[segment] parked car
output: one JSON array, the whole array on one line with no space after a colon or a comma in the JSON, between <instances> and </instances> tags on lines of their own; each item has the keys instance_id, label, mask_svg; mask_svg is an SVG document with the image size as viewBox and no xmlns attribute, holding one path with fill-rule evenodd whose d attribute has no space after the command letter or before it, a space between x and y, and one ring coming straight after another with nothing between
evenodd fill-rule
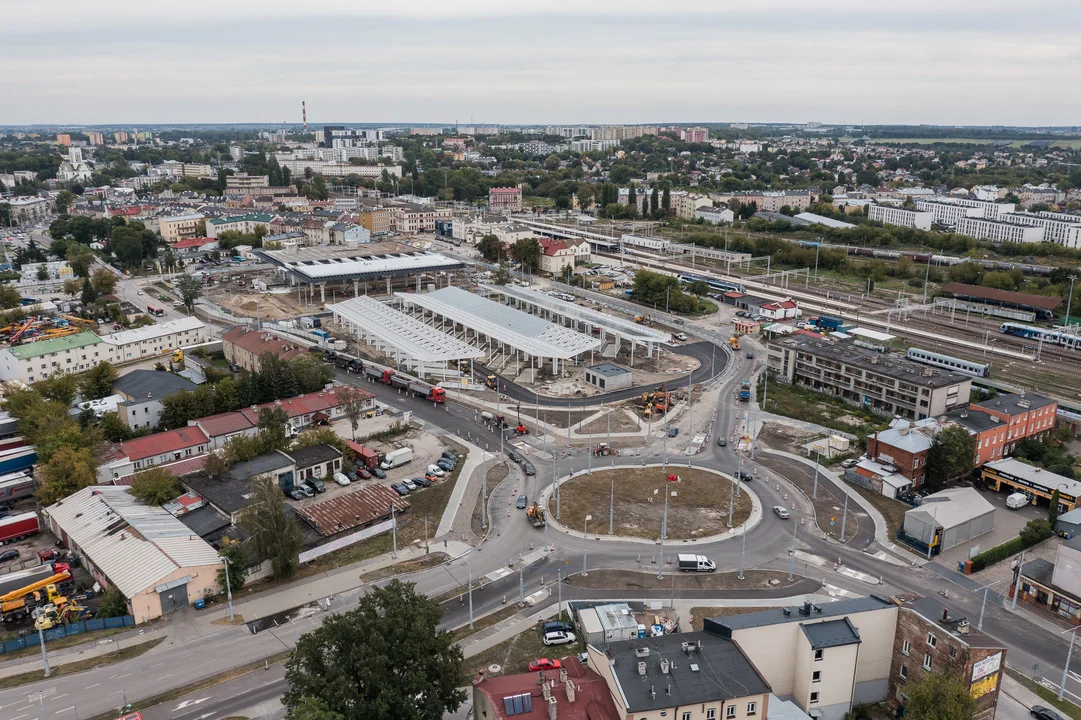
<instances>
[{"instance_id":1,"label":"parked car","mask_svg":"<svg viewBox=\"0 0 1081 720\"><path fill-rule=\"evenodd\" d=\"M782 506L773 506L773 512L781 519L789 519L790 515L788 510Z\"/></svg>"},{"instance_id":2,"label":"parked car","mask_svg":"<svg viewBox=\"0 0 1081 720\"><path fill-rule=\"evenodd\" d=\"M299 501L305 499L305 495L298 488L294 487L286 491L286 493L291 499Z\"/></svg>"},{"instance_id":3,"label":"parked car","mask_svg":"<svg viewBox=\"0 0 1081 720\"><path fill-rule=\"evenodd\" d=\"M424 477L416 477L411 479L412 482L419 487L430 487L432 483Z\"/></svg>"},{"instance_id":4,"label":"parked car","mask_svg":"<svg viewBox=\"0 0 1081 720\"><path fill-rule=\"evenodd\" d=\"M1044 706L1035 705L1030 708L1030 714L1037 720L1064 720L1063 716L1057 712Z\"/></svg>"},{"instance_id":5,"label":"parked car","mask_svg":"<svg viewBox=\"0 0 1081 720\"><path fill-rule=\"evenodd\" d=\"M410 491L416 491L419 487L414 483L413 483L411 479L406 479L401 482Z\"/></svg>"},{"instance_id":6,"label":"parked car","mask_svg":"<svg viewBox=\"0 0 1081 720\"><path fill-rule=\"evenodd\" d=\"M334 473L333 478L336 483L342 486L346 486L351 483L350 479L344 474L339 472L338 473Z\"/></svg>"},{"instance_id":7,"label":"parked car","mask_svg":"<svg viewBox=\"0 0 1081 720\"><path fill-rule=\"evenodd\" d=\"M534 476L536 472L534 467L529 461L524 461L522 464L522 468L526 476Z\"/></svg>"},{"instance_id":8,"label":"parked car","mask_svg":"<svg viewBox=\"0 0 1081 720\"><path fill-rule=\"evenodd\" d=\"M516 504L516 509L525 509L528 504L528 500L527 495L523 493L524 494L519 495Z\"/></svg>"},{"instance_id":9,"label":"parked car","mask_svg":"<svg viewBox=\"0 0 1081 720\"><path fill-rule=\"evenodd\" d=\"M20 551L16 549L11 549L3 551L0 555L0 563L12 561L18 559L20 556Z\"/></svg>"},{"instance_id":10,"label":"parked car","mask_svg":"<svg viewBox=\"0 0 1081 720\"><path fill-rule=\"evenodd\" d=\"M399 494L399 496L405 496L409 494L409 490L404 484L400 483L395 483L390 486L393 490Z\"/></svg>"},{"instance_id":11,"label":"parked car","mask_svg":"<svg viewBox=\"0 0 1081 720\"><path fill-rule=\"evenodd\" d=\"M456 461L458 460L458 456L455 452L450 450L447 450L442 453L441 457L447 458Z\"/></svg>"},{"instance_id":12,"label":"parked car","mask_svg":"<svg viewBox=\"0 0 1081 720\"><path fill-rule=\"evenodd\" d=\"M667 432L668 437L673 438L677 436L679 431L677 427L673 427L669 428L668 433Z\"/></svg>"},{"instance_id":13,"label":"parked car","mask_svg":"<svg viewBox=\"0 0 1081 720\"><path fill-rule=\"evenodd\" d=\"M854 458L845 459L841 464L843 468L850 468L858 464L859 460Z\"/></svg>"},{"instance_id":14,"label":"parked car","mask_svg":"<svg viewBox=\"0 0 1081 720\"><path fill-rule=\"evenodd\" d=\"M372 475L370 471L365 467L359 465L356 469L356 473L363 479L371 479Z\"/></svg>"},{"instance_id":15,"label":"parked car","mask_svg":"<svg viewBox=\"0 0 1081 720\"><path fill-rule=\"evenodd\" d=\"M508 449L506 453L509 459L516 463L522 463L524 460L523 456L516 451L512 449Z\"/></svg>"},{"instance_id":16,"label":"parked car","mask_svg":"<svg viewBox=\"0 0 1081 720\"><path fill-rule=\"evenodd\" d=\"M438 481L439 477L430 473L425 474L425 479L429 481L430 483L434 483Z\"/></svg>"},{"instance_id":17,"label":"parked car","mask_svg":"<svg viewBox=\"0 0 1081 720\"><path fill-rule=\"evenodd\" d=\"M441 460L436 463L436 466L443 470L446 473L452 472L457 466L445 460Z\"/></svg>"},{"instance_id":18,"label":"parked car","mask_svg":"<svg viewBox=\"0 0 1081 720\"><path fill-rule=\"evenodd\" d=\"M438 477L442 477L445 473L445 471L437 465L429 465L427 468L427 472Z\"/></svg>"},{"instance_id":19,"label":"parked car","mask_svg":"<svg viewBox=\"0 0 1081 720\"><path fill-rule=\"evenodd\" d=\"M574 628L570 623L561 621L547 621L542 627L542 632L545 633L555 631L572 632Z\"/></svg>"},{"instance_id":20,"label":"parked car","mask_svg":"<svg viewBox=\"0 0 1081 720\"><path fill-rule=\"evenodd\" d=\"M374 476L379 479L386 479L386 474L380 467L374 467L371 471Z\"/></svg>"},{"instance_id":21,"label":"parked car","mask_svg":"<svg viewBox=\"0 0 1081 720\"><path fill-rule=\"evenodd\" d=\"M541 658L530 662L528 668L530 672L558 669L562 668L562 665L560 661L556 659Z\"/></svg>"},{"instance_id":22,"label":"parked car","mask_svg":"<svg viewBox=\"0 0 1081 720\"><path fill-rule=\"evenodd\" d=\"M317 494L324 493L326 490L324 483L320 480L316 478L310 478L306 480L306 484Z\"/></svg>"},{"instance_id":23,"label":"parked car","mask_svg":"<svg viewBox=\"0 0 1081 720\"><path fill-rule=\"evenodd\" d=\"M719 437L717 441L718 446L723 447L727 446L727 438L725 437Z\"/></svg>"},{"instance_id":24,"label":"parked car","mask_svg":"<svg viewBox=\"0 0 1081 720\"><path fill-rule=\"evenodd\" d=\"M565 631L552 631L544 634L543 639L543 643L548 646L567 644L575 642L576 637L573 633Z\"/></svg>"},{"instance_id":25,"label":"parked car","mask_svg":"<svg viewBox=\"0 0 1081 720\"><path fill-rule=\"evenodd\" d=\"M746 358L749 359L754 359L755 356L753 352L748 351L746 354Z\"/></svg>"}]
</instances>

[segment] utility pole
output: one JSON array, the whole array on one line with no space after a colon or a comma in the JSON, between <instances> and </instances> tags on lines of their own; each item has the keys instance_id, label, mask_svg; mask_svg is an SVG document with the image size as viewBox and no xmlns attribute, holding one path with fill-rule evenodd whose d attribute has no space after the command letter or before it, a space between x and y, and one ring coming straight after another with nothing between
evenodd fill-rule
<instances>
[{"instance_id":1,"label":"utility pole","mask_svg":"<svg viewBox=\"0 0 1081 720\"><path fill-rule=\"evenodd\" d=\"M746 542L747 522L745 521L741 528L741 550L740 567L738 579L743 580L744 576L745 552Z\"/></svg>"},{"instance_id":2,"label":"utility pole","mask_svg":"<svg viewBox=\"0 0 1081 720\"><path fill-rule=\"evenodd\" d=\"M228 558L223 557L224 573L226 581L227 591L227 598L229 617L230 622L234 622L234 611L232 602L231 587ZM44 643L42 646L44 651ZM49 674L46 671L46 676Z\"/></svg>"},{"instance_id":3,"label":"utility pole","mask_svg":"<svg viewBox=\"0 0 1081 720\"><path fill-rule=\"evenodd\" d=\"M51 674L51 670L48 661L46 647L43 630L39 627L38 629L39 639L39 643L41 647L42 659L43 663L44 677L49 677Z\"/></svg>"},{"instance_id":4,"label":"utility pole","mask_svg":"<svg viewBox=\"0 0 1081 720\"><path fill-rule=\"evenodd\" d=\"M798 528L798 524L793 517L793 530L792 547L790 553L790 560L788 576L788 581L793 581L794 564L796 547L796 541Z\"/></svg>"},{"instance_id":5,"label":"utility pole","mask_svg":"<svg viewBox=\"0 0 1081 720\"><path fill-rule=\"evenodd\" d=\"M819 468L820 456L820 452L816 448L816 460L815 473L813 485L812 496L813 499L817 499L817 487Z\"/></svg>"},{"instance_id":6,"label":"utility pole","mask_svg":"<svg viewBox=\"0 0 1081 720\"><path fill-rule=\"evenodd\" d=\"M1018 596L1020 591L1021 581L1021 575L1024 563L1025 551L1023 550L1017 566L1017 572L1015 582L1015 588L1011 604L1011 609L1016 609Z\"/></svg>"},{"instance_id":7,"label":"utility pole","mask_svg":"<svg viewBox=\"0 0 1081 720\"><path fill-rule=\"evenodd\" d=\"M472 592L472 585L471 566L469 561L463 560L463 564L466 565L468 573L468 579L469 625L469 629L474 629Z\"/></svg>"},{"instance_id":8,"label":"utility pole","mask_svg":"<svg viewBox=\"0 0 1081 720\"><path fill-rule=\"evenodd\" d=\"M390 506L391 513L392 529L392 558L397 558L396 549L396 526L395 509L392 503Z\"/></svg>"},{"instance_id":9,"label":"utility pole","mask_svg":"<svg viewBox=\"0 0 1081 720\"><path fill-rule=\"evenodd\" d=\"M519 599L518 606L520 607L524 606L524 589L523 566L523 560L521 551L520 550L519 561Z\"/></svg>"},{"instance_id":10,"label":"utility pole","mask_svg":"<svg viewBox=\"0 0 1081 720\"><path fill-rule=\"evenodd\" d=\"M665 504L660 537L660 547L658 571L658 579L663 579L663 552L664 540L666 532L668 497L668 493L667 486L665 486Z\"/></svg>"},{"instance_id":11,"label":"utility pole","mask_svg":"<svg viewBox=\"0 0 1081 720\"><path fill-rule=\"evenodd\" d=\"M428 517L427 513L424 517L425 527L425 549L426 555L430 553L428 534Z\"/></svg>"},{"instance_id":12,"label":"utility pole","mask_svg":"<svg viewBox=\"0 0 1081 720\"><path fill-rule=\"evenodd\" d=\"M847 509L849 497L846 491L842 519L840 542L843 544L845 541L845 535L847 515Z\"/></svg>"},{"instance_id":13,"label":"utility pole","mask_svg":"<svg viewBox=\"0 0 1081 720\"><path fill-rule=\"evenodd\" d=\"M592 515L586 515L583 522L583 570L582 572L583 576L588 576L587 563L587 529L588 521L592 519Z\"/></svg>"},{"instance_id":14,"label":"utility pole","mask_svg":"<svg viewBox=\"0 0 1081 720\"><path fill-rule=\"evenodd\" d=\"M610 518L608 535L612 535L614 526L614 479L615 475L613 471L611 474L611 483L610 506Z\"/></svg>"},{"instance_id":15,"label":"utility pole","mask_svg":"<svg viewBox=\"0 0 1081 720\"><path fill-rule=\"evenodd\" d=\"M1070 283L1070 289L1068 297L1066 313L1064 323L1064 330L1069 328L1069 321L1074 285L1077 275L1069 275Z\"/></svg>"},{"instance_id":16,"label":"utility pole","mask_svg":"<svg viewBox=\"0 0 1081 720\"><path fill-rule=\"evenodd\" d=\"M487 487L486 484L488 468L487 463L488 458L485 456L482 479L481 510L482 510L482 529L487 529L486 502L486 491Z\"/></svg>"},{"instance_id":17,"label":"utility pole","mask_svg":"<svg viewBox=\"0 0 1081 720\"><path fill-rule=\"evenodd\" d=\"M556 515L558 521L560 518L560 485L558 473L554 462L553 465L553 478L555 483L556 491L556 496L557 508Z\"/></svg>"}]
</instances>

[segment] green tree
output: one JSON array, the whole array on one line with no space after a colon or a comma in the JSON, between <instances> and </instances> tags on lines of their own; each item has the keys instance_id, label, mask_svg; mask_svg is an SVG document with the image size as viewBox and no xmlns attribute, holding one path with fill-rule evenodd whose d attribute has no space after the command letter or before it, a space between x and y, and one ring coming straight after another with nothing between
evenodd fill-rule
<instances>
[{"instance_id":1,"label":"green tree","mask_svg":"<svg viewBox=\"0 0 1081 720\"><path fill-rule=\"evenodd\" d=\"M121 592L115 586L110 586L105 591L94 615L99 618L120 617L129 614L129 609L127 601Z\"/></svg>"},{"instance_id":2,"label":"green tree","mask_svg":"<svg viewBox=\"0 0 1081 720\"><path fill-rule=\"evenodd\" d=\"M0 285L0 307L6 309L18 307L21 305L22 294L13 286L5 283Z\"/></svg>"},{"instance_id":3,"label":"green tree","mask_svg":"<svg viewBox=\"0 0 1081 720\"><path fill-rule=\"evenodd\" d=\"M185 306L189 311L193 310L195 301L201 296L204 286L203 282L197 278L191 275L184 274L173 280L175 289L180 293L181 299Z\"/></svg>"},{"instance_id":4,"label":"green tree","mask_svg":"<svg viewBox=\"0 0 1081 720\"><path fill-rule=\"evenodd\" d=\"M671 203L670 189L666 186L663 190L661 206L662 208L662 214L666 215L670 213Z\"/></svg>"},{"instance_id":5,"label":"green tree","mask_svg":"<svg viewBox=\"0 0 1081 720\"><path fill-rule=\"evenodd\" d=\"M654 184L651 194L651 205L653 217L656 218L660 216L659 194L658 187Z\"/></svg>"},{"instance_id":6,"label":"green tree","mask_svg":"<svg viewBox=\"0 0 1081 720\"><path fill-rule=\"evenodd\" d=\"M130 427L121 421L117 412L106 412L101 415L97 422L99 428L105 440L115 443L123 442L133 437L133 433Z\"/></svg>"},{"instance_id":7,"label":"green tree","mask_svg":"<svg viewBox=\"0 0 1081 720\"><path fill-rule=\"evenodd\" d=\"M45 507L69 496L81 489L97 484L96 465L89 449L65 446L58 449L44 465L39 465L40 483L37 494L39 502Z\"/></svg>"},{"instance_id":8,"label":"green tree","mask_svg":"<svg viewBox=\"0 0 1081 720\"><path fill-rule=\"evenodd\" d=\"M49 273L47 267L44 265L39 265L36 275L38 281L47 281L49 278Z\"/></svg>"},{"instance_id":9,"label":"green tree","mask_svg":"<svg viewBox=\"0 0 1081 720\"><path fill-rule=\"evenodd\" d=\"M283 449L287 447L286 426L288 422L288 414L282 407L265 407L259 410L258 417L259 438L265 452L270 452L276 449Z\"/></svg>"},{"instance_id":10,"label":"green tree","mask_svg":"<svg viewBox=\"0 0 1081 720\"><path fill-rule=\"evenodd\" d=\"M356 609L343 614L329 617L318 629L301 637L286 663L290 686L282 700L291 713L312 701L321 701L329 711L339 713L344 720L441 720L445 714L458 708L467 696L461 688L467 682L461 648L455 644L453 633L437 628L443 616L440 605L417 591L414 585L393 579L383 588L376 587L362 597Z\"/></svg>"},{"instance_id":11,"label":"green tree","mask_svg":"<svg viewBox=\"0 0 1081 720\"><path fill-rule=\"evenodd\" d=\"M304 192L305 196L312 200L326 200L329 196L325 180L321 174L315 174L305 188Z\"/></svg>"},{"instance_id":12,"label":"green tree","mask_svg":"<svg viewBox=\"0 0 1081 720\"><path fill-rule=\"evenodd\" d=\"M320 360L316 356L309 354L302 354L287 361L288 368L292 373L296 381L297 392L301 394L320 391L333 380L334 374L333 366Z\"/></svg>"},{"instance_id":13,"label":"green tree","mask_svg":"<svg viewBox=\"0 0 1081 720\"><path fill-rule=\"evenodd\" d=\"M705 281L697 280L688 285L687 290L692 294L701 297L709 293L709 286Z\"/></svg>"},{"instance_id":14,"label":"green tree","mask_svg":"<svg viewBox=\"0 0 1081 720\"><path fill-rule=\"evenodd\" d=\"M228 571L228 588L235 592L242 587L245 581L247 570L247 558L240 540L232 538L227 535L223 535L221 541L221 548L218 554L225 559L224 567L218 571L218 582L223 590L227 590L226 573Z\"/></svg>"},{"instance_id":15,"label":"green tree","mask_svg":"<svg viewBox=\"0 0 1081 720\"><path fill-rule=\"evenodd\" d=\"M252 479L251 488L248 504L240 512L239 525L252 540L256 555L261 562L270 559L274 578L289 578L295 574L299 563L298 555L303 539L294 516L286 512L282 493L276 482L267 476L260 476Z\"/></svg>"},{"instance_id":16,"label":"green tree","mask_svg":"<svg viewBox=\"0 0 1081 720\"><path fill-rule=\"evenodd\" d=\"M911 720L974 720L977 713L977 701L972 697L969 686L961 676L952 673L938 672L927 672L919 679L907 683L904 690L909 699L905 705L905 717Z\"/></svg>"},{"instance_id":17,"label":"green tree","mask_svg":"<svg viewBox=\"0 0 1081 720\"><path fill-rule=\"evenodd\" d=\"M951 425L938 433L932 441L928 456L927 465L928 480L934 489L942 489L951 480L971 472L974 466L974 458L977 448L975 439L963 426Z\"/></svg>"},{"instance_id":18,"label":"green tree","mask_svg":"<svg viewBox=\"0 0 1081 720\"><path fill-rule=\"evenodd\" d=\"M70 206L77 196L69 190L63 188L57 195L55 201L57 212L61 214L67 213Z\"/></svg>"},{"instance_id":19,"label":"green tree","mask_svg":"<svg viewBox=\"0 0 1081 720\"><path fill-rule=\"evenodd\" d=\"M581 210L585 211L590 209L594 201L594 190L588 185L582 183L579 184L575 194L577 198Z\"/></svg>"},{"instance_id":20,"label":"green tree","mask_svg":"<svg viewBox=\"0 0 1081 720\"><path fill-rule=\"evenodd\" d=\"M95 269L91 275L90 280L95 291L101 295L108 295L113 292L119 279L117 275L104 267L100 267Z\"/></svg>"},{"instance_id":21,"label":"green tree","mask_svg":"<svg viewBox=\"0 0 1081 720\"><path fill-rule=\"evenodd\" d=\"M141 234L138 230L130 226L122 226L114 229L110 236L110 247L112 252L120 262L130 268L136 268L140 266L142 261L144 252L143 241Z\"/></svg>"},{"instance_id":22,"label":"green tree","mask_svg":"<svg viewBox=\"0 0 1081 720\"><path fill-rule=\"evenodd\" d=\"M359 422L364 411L367 395L351 384L337 388L336 395L339 407L349 421L352 432L352 439L356 441L356 432L359 426Z\"/></svg>"},{"instance_id":23,"label":"green tree","mask_svg":"<svg viewBox=\"0 0 1081 720\"><path fill-rule=\"evenodd\" d=\"M73 272L76 276L86 278L90 277L89 269L95 260L95 255L86 246L76 244L70 246L67 251L66 260L71 267Z\"/></svg>"},{"instance_id":24,"label":"green tree","mask_svg":"<svg viewBox=\"0 0 1081 720\"><path fill-rule=\"evenodd\" d=\"M70 407L74 401L79 389L79 379L77 375L70 374L57 371L44 380L34 383L33 387L45 398Z\"/></svg>"},{"instance_id":25,"label":"green tree","mask_svg":"<svg viewBox=\"0 0 1081 720\"><path fill-rule=\"evenodd\" d=\"M181 494L181 488L175 477L168 471L160 467L153 467L135 474L130 490L131 494L140 502L149 506L159 506L174 499Z\"/></svg>"},{"instance_id":26,"label":"green tree","mask_svg":"<svg viewBox=\"0 0 1081 720\"><path fill-rule=\"evenodd\" d=\"M344 720L344 716L334 711L330 710L326 702L316 698L307 697L302 699L296 708L290 710L286 716L286 720Z\"/></svg>"},{"instance_id":27,"label":"green tree","mask_svg":"<svg viewBox=\"0 0 1081 720\"><path fill-rule=\"evenodd\" d=\"M81 291L80 296L82 303L88 307L97 301L97 294L93 288L92 283L84 280L81 284Z\"/></svg>"},{"instance_id":28,"label":"green tree","mask_svg":"<svg viewBox=\"0 0 1081 720\"><path fill-rule=\"evenodd\" d=\"M1053 528L1059 516L1060 492L1057 488L1051 494L1048 516L1048 521L1051 527Z\"/></svg>"},{"instance_id":29,"label":"green tree","mask_svg":"<svg viewBox=\"0 0 1081 720\"><path fill-rule=\"evenodd\" d=\"M511 245L510 250L510 255L513 260L521 264L523 270L533 271L538 267L541 250L540 244L536 238L521 238Z\"/></svg>"},{"instance_id":30,"label":"green tree","mask_svg":"<svg viewBox=\"0 0 1081 720\"><path fill-rule=\"evenodd\" d=\"M112 393L112 386L118 376L115 366L103 360L83 374L80 380L79 387L84 398L88 400L104 398Z\"/></svg>"},{"instance_id":31,"label":"green tree","mask_svg":"<svg viewBox=\"0 0 1081 720\"><path fill-rule=\"evenodd\" d=\"M483 236L477 244L477 249L488 262L494 263L499 262L507 257L504 242L494 235L489 234Z\"/></svg>"}]
</instances>

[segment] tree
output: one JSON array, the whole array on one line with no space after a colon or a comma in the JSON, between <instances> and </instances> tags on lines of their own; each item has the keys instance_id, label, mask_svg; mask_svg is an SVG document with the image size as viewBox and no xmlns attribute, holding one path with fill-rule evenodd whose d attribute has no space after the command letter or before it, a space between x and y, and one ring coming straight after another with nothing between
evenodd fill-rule
<instances>
[{"instance_id":1,"label":"tree","mask_svg":"<svg viewBox=\"0 0 1081 720\"><path fill-rule=\"evenodd\" d=\"M521 238L511 245L510 250L510 255L513 260L521 264L523 269L527 268L534 270L538 267L541 250L540 242L535 238Z\"/></svg>"},{"instance_id":2,"label":"tree","mask_svg":"<svg viewBox=\"0 0 1081 720\"><path fill-rule=\"evenodd\" d=\"M83 374L80 380L79 386L83 396L86 400L104 398L112 393L112 386L118 376L115 367L106 361L102 361Z\"/></svg>"},{"instance_id":3,"label":"tree","mask_svg":"<svg viewBox=\"0 0 1081 720\"><path fill-rule=\"evenodd\" d=\"M94 290L92 283L84 280L81 285L81 289L80 298L83 304L89 307L91 305L97 300L97 294Z\"/></svg>"},{"instance_id":4,"label":"tree","mask_svg":"<svg viewBox=\"0 0 1081 720\"><path fill-rule=\"evenodd\" d=\"M351 385L345 385L337 389L336 394L339 406L350 423L352 431L352 439L356 441L356 432L359 426L359 422L364 410L366 399L366 393L362 393L359 389Z\"/></svg>"},{"instance_id":5,"label":"tree","mask_svg":"<svg viewBox=\"0 0 1081 720\"><path fill-rule=\"evenodd\" d=\"M0 307L5 309L14 308L21 305L22 295L13 285L6 284L0 284Z\"/></svg>"},{"instance_id":6,"label":"tree","mask_svg":"<svg viewBox=\"0 0 1081 720\"><path fill-rule=\"evenodd\" d=\"M174 287L180 293L182 302L189 311L193 310L195 300L199 298L203 291L203 282L197 278L191 275L184 274L174 280Z\"/></svg>"},{"instance_id":7,"label":"tree","mask_svg":"<svg viewBox=\"0 0 1081 720\"><path fill-rule=\"evenodd\" d=\"M322 427L312 427L300 433L293 441L290 447L293 451L318 445L330 445L345 454L349 451L346 441L331 427L324 426Z\"/></svg>"},{"instance_id":8,"label":"tree","mask_svg":"<svg viewBox=\"0 0 1081 720\"><path fill-rule=\"evenodd\" d=\"M67 407L71 406L78 392L79 382L78 376L57 371L49 377L34 384L34 388L45 398L56 402Z\"/></svg>"},{"instance_id":9,"label":"tree","mask_svg":"<svg viewBox=\"0 0 1081 720\"><path fill-rule=\"evenodd\" d=\"M245 581L247 569L247 558L240 540L232 538L227 535L223 535L221 541L221 548L218 554L225 559L224 567L218 571L218 581L223 590L227 588L234 592L242 587ZM228 572L228 585L226 581L226 572Z\"/></svg>"},{"instance_id":10,"label":"tree","mask_svg":"<svg viewBox=\"0 0 1081 720\"><path fill-rule=\"evenodd\" d=\"M66 259L72 270L76 276L86 278L90 277L89 269L95 260L95 255L86 247L82 245L74 244L67 249Z\"/></svg>"},{"instance_id":11,"label":"tree","mask_svg":"<svg viewBox=\"0 0 1081 720\"><path fill-rule=\"evenodd\" d=\"M1050 504L1048 514L1048 522L1053 529L1059 515L1060 493L1059 489L1056 488L1052 493L1050 500Z\"/></svg>"},{"instance_id":12,"label":"tree","mask_svg":"<svg viewBox=\"0 0 1081 720\"><path fill-rule=\"evenodd\" d=\"M477 249L488 262L495 263L503 260L506 256L506 251L503 241L493 234L488 234L483 236L477 244Z\"/></svg>"},{"instance_id":13,"label":"tree","mask_svg":"<svg viewBox=\"0 0 1081 720\"><path fill-rule=\"evenodd\" d=\"M61 214L67 213L72 202L74 202L76 195L69 190L63 188L57 195L55 201L57 212Z\"/></svg>"},{"instance_id":14,"label":"tree","mask_svg":"<svg viewBox=\"0 0 1081 720\"><path fill-rule=\"evenodd\" d=\"M288 420L288 414L282 407L265 407L259 410L257 425L260 431L259 435L265 444L266 451L270 452L275 449L283 449L287 446L286 427Z\"/></svg>"},{"instance_id":15,"label":"tree","mask_svg":"<svg viewBox=\"0 0 1081 720\"><path fill-rule=\"evenodd\" d=\"M130 490L131 494L140 502L149 506L158 506L176 498L181 492L179 484L174 476L166 470L160 467L153 467L135 474Z\"/></svg>"},{"instance_id":16,"label":"tree","mask_svg":"<svg viewBox=\"0 0 1081 720\"><path fill-rule=\"evenodd\" d=\"M696 280L688 285L687 290L692 294L701 297L709 293L709 286L704 280Z\"/></svg>"},{"instance_id":17,"label":"tree","mask_svg":"<svg viewBox=\"0 0 1081 720\"><path fill-rule=\"evenodd\" d=\"M315 174L305 188L304 192L305 196L312 200L326 200L329 196L325 180L321 174Z\"/></svg>"},{"instance_id":18,"label":"tree","mask_svg":"<svg viewBox=\"0 0 1081 720\"><path fill-rule=\"evenodd\" d=\"M442 720L444 713L456 710L467 697L461 688L467 681L463 665L463 654L452 633L437 628L443 614L437 603L416 591L414 585L394 579L384 587L373 589L361 598L355 610L328 618L321 627L301 637L286 663L291 686L282 700L291 713L314 701L321 701L329 711L340 714L344 720Z\"/></svg>"},{"instance_id":19,"label":"tree","mask_svg":"<svg viewBox=\"0 0 1081 720\"><path fill-rule=\"evenodd\" d=\"M304 354L288 360L286 364L295 378L298 393L302 394L321 391L326 385L332 381L334 374L333 366L321 361L311 354Z\"/></svg>"},{"instance_id":20,"label":"tree","mask_svg":"<svg viewBox=\"0 0 1081 720\"><path fill-rule=\"evenodd\" d=\"M270 559L274 578L288 578L294 575L299 564L298 552L304 542L294 516L286 513L282 493L276 482L268 476L260 476L252 479L249 502L240 512L239 526L252 538L256 555L260 561Z\"/></svg>"},{"instance_id":21,"label":"tree","mask_svg":"<svg viewBox=\"0 0 1081 720\"><path fill-rule=\"evenodd\" d=\"M90 280L95 291L100 295L108 295L113 292L119 279L117 275L104 267L100 267L95 269L91 275Z\"/></svg>"},{"instance_id":22,"label":"tree","mask_svg":"<svg viewBox=\"0 0 1081 720\"><path fill-rule=\"evenodd\" d=\"M36 274L37 280L41 281L45 281L49 279L49 273L46 265L39 265Z\"/></svg>"},{"instance_id":23,"label":"tree","mask_svg":"<svg viewBox=\"0 0 1081 720\"><path fill-rule=\"evenodd\" d=\"M934 673L928 672L918 679L907 683L905 690L908 700L905 706L905 717L911 720L974 720L977 712L977 701L972 696L969 686L961 676L951 673L938 672Z\"/></svg>"},{"instance_id":24,"label":"tree","mask_svg":"<svg viewBox=\"0 0 1081 720\"><path fill-rule=\"evenodd\" d=\"M105 440L115 443L123 442L133 437L133 433L130 427L121 421L117 412L106 412L97 420L97 424ZM93 412L91 409L91 416Z\"/></svg>"},{"instance_id":25,"label":"tree","mask_svg":"<svg viewBox=\"0 0 1081 720\"><path fill-rule=\"evenodd\" d=\"M330 710L326 703L319 699L305 697L297 707L289 711L286 716L286 720L344 720L344 718L340 713Z\"/></svg>"},{"instance_id":26,"label":"tree","mask_svg":"<svg viewBox=\"0 0 1081 720\"><path fill-rule=\"evenodd\" d=\"M120 617L129 614L129 610L127 601L121 592L115 586L110 586L104 593L96 611L95 616L99 618Z\"/></svg>"},{"instance_id":27,"label":"tree","mask_svg":"<svg viewBox=\"0 0 1081 720\"><path fill-rule=\"evenodd\" d=\"M63 286L63 293L73 297L81 293L84 280L81 278L73 278L64 281Z\"/></svg>"},{"instance_id":28,"label":"tree","mask_svg":"<svg viewBox=\"0 0 1081 720\"><path fill-rule=\"evenodd\" d=\"M662 214L666 215L670 213L671 202L670 189L666 186L663 190L661 208L662 206Z\"/></svg>"},{"instance_id":29,"label":"tree","mask_svg":"<svg viewBox=\"0 0 1081 720\"><path fill-rule=\"evenodd\" d=\"M651 194L651 203L652 213L655 218L659 217L660 213L658 186L654 185Z\"/></svg>"},{"instance_id":30,"label":"tree","mask_svg":"<svg viewBox=\"0 0 1081 720\"><path fill-rule=\"evenodd\" d=\"M931 443L927 462L928 482L936 489L943 489L950 480L971 472L974 466L974 458L977 448L975 439L964 427L952 425L939 432Z\"/></svg>"},{"instance_id":31,"label":"tree","mask_svg":"<svg viewBox=\"0 0 1081 720\"><path fill-rule=\"evenodd\" d=\"M97 484L96 466L89 449L66 446L58 448L48 462L40 467L40 486L37 493L39 502L44 506L50 505L71 495L81 489Z\"/></svg>"},{"instance_id":32,"label":"tree","mask_svg":"<svg viewBox=\"0 0 1081 720\"><path fill-rule=\"evenodd\" d=\"M114 229L110 236L110 247L119 262L131 268L139 267L143 258L143 240L140 232L131 226L122 226Z\"/></svg>"}]
</instances>

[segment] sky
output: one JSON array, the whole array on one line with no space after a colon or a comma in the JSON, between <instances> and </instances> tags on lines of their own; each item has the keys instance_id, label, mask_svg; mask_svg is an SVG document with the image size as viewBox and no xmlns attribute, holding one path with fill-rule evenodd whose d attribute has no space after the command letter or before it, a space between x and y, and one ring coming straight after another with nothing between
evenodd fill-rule
<instances>
[{"instance_id":1,"label":"sky","mask_svg":"<svg viewBox=\"0 0 1081 720\"><path fill-rule=\"evenodd\" d=\"M1081 3L1071 1L869 0L654 0L432 1L319 0L304 3L269 0L197 0L133 3L128 0L0 0L0 125L45 124L301 122L301 100L307 102L308 122L519 124L749 122L980 125L1081 125Z\"/></svg>"}]
</instances>

